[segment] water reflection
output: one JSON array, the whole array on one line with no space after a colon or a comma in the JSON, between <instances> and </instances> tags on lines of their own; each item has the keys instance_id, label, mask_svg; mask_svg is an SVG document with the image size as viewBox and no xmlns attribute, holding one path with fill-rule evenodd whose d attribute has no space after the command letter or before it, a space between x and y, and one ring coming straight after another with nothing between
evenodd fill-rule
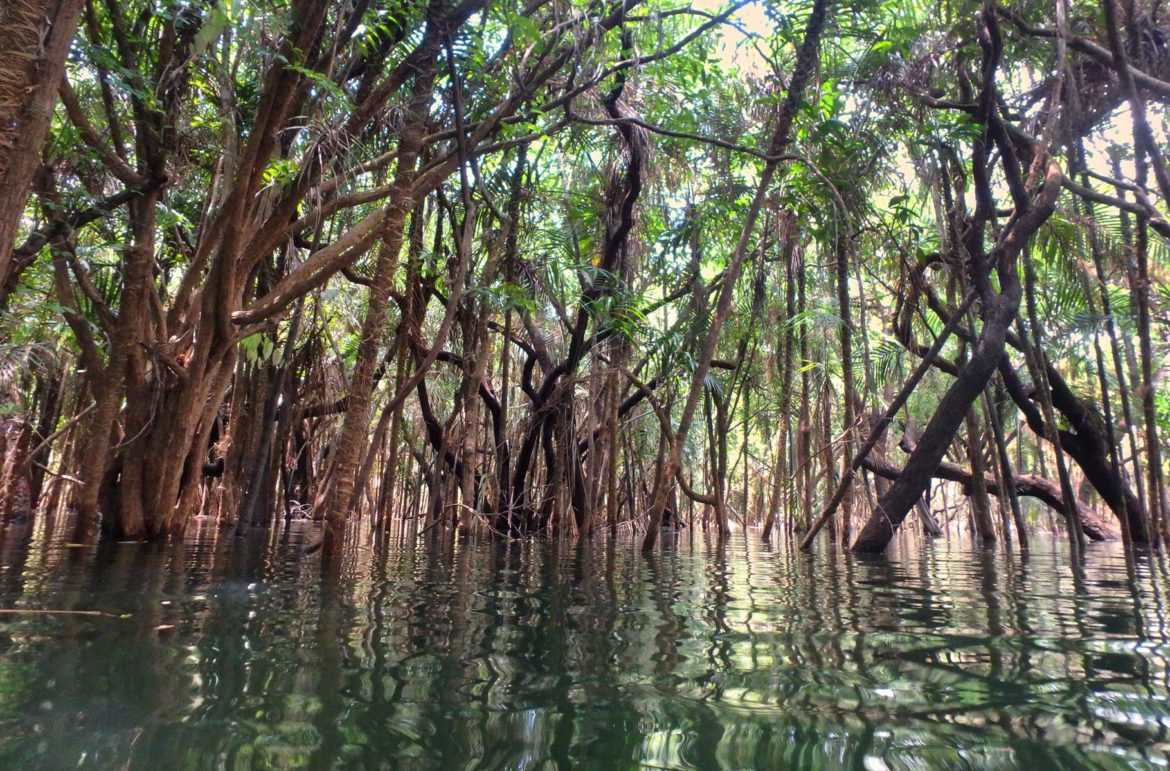
<instances>
[{"instance_id":1,"label":"water reflection","mask_svg":"<svg viewBox=\"0 0 1170 771\"><path fill-rule=\"evenodd\" d=\"M1138 767L1162 765L1170 747L1165 570L1140 555L1128 565L1117 545L1092 546L1082 579L1074 582L1061 540L1038 540L1029 556L988 552L951 541L906 545L890 558L857 560L829 551L810 556L782 548L764 549L741 535L722 545L696 538L646 559L629 539L588 544L408 542L355 550L332 581L322 582L317 559L300 555L308 533L296 530L238 542L220 541L210 528L182 546L109 545L89 551L68 548L28 529L0 531L0 607L101 610L105 617L0 615L0 769L537 768L879 768Z\"/></svg>"}]
</instances>

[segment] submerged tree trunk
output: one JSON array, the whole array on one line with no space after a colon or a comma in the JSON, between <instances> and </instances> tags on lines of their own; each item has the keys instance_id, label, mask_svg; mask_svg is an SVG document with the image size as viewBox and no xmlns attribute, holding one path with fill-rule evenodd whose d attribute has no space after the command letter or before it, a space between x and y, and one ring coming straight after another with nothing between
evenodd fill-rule
<instances>
[{"instance_id":1,"label":"submerged tree trunk","mask_svg":"<svg viewBox=\"0 0 1170 771\"><path fill-rule=\"evenodd\" d=\"M1034 201L1028 202L1026 193L1019 191L1016 196L1018 210L1010 229L1004 233L994 251L977 261L976 254L981 251L982 231L978 230L969 236L969 247L975 267L974 285L979 287L982 300L983 326L968 361L939 403L918 444L897 480L880 500L852 547L855 552L882 552L907 514L925 490L967 413L986 387L1004 353L1007 334L1018 313L1023 290L1014 263L1033 234L1054 210L1062 175L1053 163ZM997 295L988 282L988 271L980 273L979 262L999 268L1000 290ZM981 193L983 214L990 209L990 189L985 184Z\"/></svg>"},{"instance_id":2,"label":"submerged tree trunk","mask_svg":"<svg viewBox=\"0 0 1170 771\"><path fill-rule=\"evenodd\" d=\"M918 444L899 477L879 501L875 510L851 547L856 552L879 552L884 550L908 512L922 495L968 411L982 392L995 370L1004 350L1006 334L1019 308L1020 292L1018 286L1008 287L988 306L985 301L983 327L971 357L954 382L940 401Z\"/></svg>"}]
</instances>

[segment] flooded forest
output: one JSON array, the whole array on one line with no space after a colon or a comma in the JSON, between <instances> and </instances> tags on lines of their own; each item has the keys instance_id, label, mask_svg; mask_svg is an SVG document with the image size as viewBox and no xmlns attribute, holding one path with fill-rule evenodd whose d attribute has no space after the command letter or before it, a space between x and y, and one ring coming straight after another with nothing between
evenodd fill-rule
<instances>
[{"instance_id":1,"label":"flooded forest","mask_svg":"<svg viewBox=\"0 0 1170 771\"><path fill-rule=\"evenodd\" d=\"M0 767L16 769L555 768L1155 768L1170 762L1170 466L1170 9L1152 0L5 0L0 3Z\"/></svg>"}]
</instances>

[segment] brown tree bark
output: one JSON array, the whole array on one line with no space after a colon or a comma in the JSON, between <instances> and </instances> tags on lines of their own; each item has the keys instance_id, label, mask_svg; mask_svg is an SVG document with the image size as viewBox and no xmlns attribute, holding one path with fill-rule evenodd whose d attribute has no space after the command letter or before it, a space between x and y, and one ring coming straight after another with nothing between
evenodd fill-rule
<instances>
[{"instance_id":1,"label":"brown tree bark","mask_svg":"<svg viewBox=\"0 0 1170 771\"><path fill-rule=\"evenodd\" d=\"M982 433L978 426L976 407L973 406L968 412L966 419L966 449L972 473L972 483L970 493L970 506L976 532L985 546L991 546L997 539L991 514L991 506L987 485L984 478L985 464L981 439Z\"/></svg>"},{"instance_id":2,"label":"brown tree bark","mask_svg":"<svg viewBox=\"0 0 1170 771\"><path fill-rule=\"evenodd\" d=\"M1033 475L1019 475L1012 480L1020 495L1036 498L1063 515L1068 511L1059 485L1045 478ZM954 464L942 462L935 473L936 478L956 482L963 486L965 493L970 494L978 483L974 474ZM1090 512L1083 512L1083 524L1086 537L1094 541L1116 540L1116 534L1106 521ZM868 458L863 462L867 469L884 478L892 480L898 479L903 472L890 464L875 458ZM984 478L981 483L991 495L1000 495L1004 492L1000 482L991 478Z\"/></svg>"},{"instance_id":3,"label":"brown tree bark","mask_svg":"<svg viewBox=\"0 0 1170 771\"><path fill-rule=\"evenodd\" d=\"M972 356L940 401L917 446L899 477L879 501L875 510L851 547L856 552L880 552L884 550L907 514L924 492L969 409L982 392L994 372L1004 350L1006 333L1019 308L1020 293L1018 284L1014 287L1005 287L999 297L985 297L983 326ZM1050 196L1055 200L1055 192Z\"/></svg>"},{"instance_id":4,"label":"brown tree bark","mask_svg":"<svg viewBox=\"0 0 1170 771\"><path fill-rule=\"evenodd\" d=\"M889 404L884 413L873 422L869 435L856 454L849 463L836 491L831 497L820 517L810 527L800 545L801 550L809 548L820 529L830 520L869 453L882 441L886 430L895 416L902 408L918 384L934 364L936 358L974 299L972 293L950 317L931 347L923 353L921 362Z\"/></svg>"},{"instance_id":5,"label":"brown tree bark","mask_svg":"<svg viewBox=\"0 0 1170 771\"><path fill-rule=\"evenodd\" d=\"M41 153L51 120L66 61L84 4L84 0L7 0L0 12L0 287L5 284L10 269L15 241L34 176L41 163Z\"/></svg>"}]
</instances>

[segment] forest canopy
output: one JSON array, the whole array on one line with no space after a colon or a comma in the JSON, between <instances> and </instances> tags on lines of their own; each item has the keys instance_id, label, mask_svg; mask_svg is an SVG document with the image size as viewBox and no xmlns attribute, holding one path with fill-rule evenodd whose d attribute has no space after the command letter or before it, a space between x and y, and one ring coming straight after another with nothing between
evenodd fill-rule
<instances>
[{"instance_id":1,"label":"forest canopy","mask_svg":"<svg viewBox=\"0 0 1170 771\"><path fill-rule=\"evenodd\" d=\"M818 534L860 552L883 551L899 529L970 528L984 543L1027 542L1029 528L1061 528L1075 551L1088 539L1159 545L1170 537L1164 475L1168 309L1170 24L1159 2L784 0L407 0L9 0L0 11L0 200L1 516L72 516L72 539L179 539L194 516L243 532L297 517L324 521L324 554L341 552L350 522L431 532L588 537L599 530L635 529L650 550L667 529L756 527L810 544Z\"/></svg>"}]
</instances>

